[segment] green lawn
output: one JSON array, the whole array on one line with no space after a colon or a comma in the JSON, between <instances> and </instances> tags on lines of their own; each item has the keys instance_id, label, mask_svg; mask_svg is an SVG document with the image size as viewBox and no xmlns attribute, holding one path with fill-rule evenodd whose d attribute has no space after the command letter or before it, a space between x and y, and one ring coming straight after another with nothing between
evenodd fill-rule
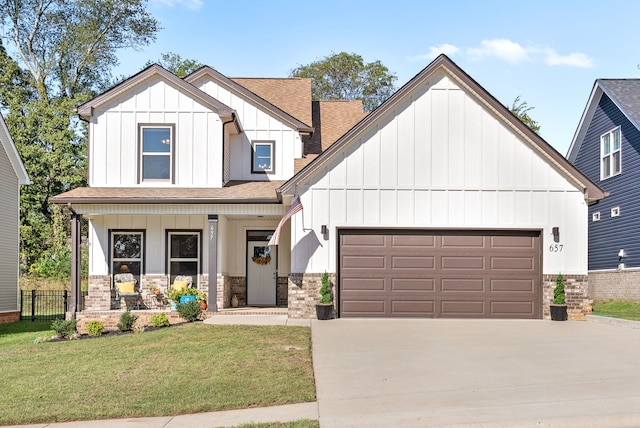
<instances>
[{"instance_id":1,"label":"green lawn","mask_svg":"<svg viewBox=\"0 0 640 428\"><path fill-rule=\"evenodd\" d=\"M22 424L94 419L171 415L310 401L316 400L311 356L310 329L303 327L269 326L220 326L190 323L138 334L59 342L31 343L35 338L53 335L46 322L20 322L0 326L0 371L4 383L0 391L0 424Z\"/></svg>"},{"instance_id":2,"label":"green lawn","mask_svg":"<svg viewBox=\"0 0 640 428\"><path fill-rule=\"evenodd\" d=\"M596 315L612 317L631 320L640 321L640 302L620 301L608 301L610 302L598 303L594 303L592 315Z\"/></svg>"}]
</instances>

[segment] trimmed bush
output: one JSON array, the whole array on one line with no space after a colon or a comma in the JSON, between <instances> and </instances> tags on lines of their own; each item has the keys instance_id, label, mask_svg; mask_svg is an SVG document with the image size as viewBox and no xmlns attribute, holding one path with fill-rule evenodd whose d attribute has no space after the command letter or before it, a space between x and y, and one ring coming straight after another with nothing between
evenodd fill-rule
<instances>
[{"instance_id":1,"label":"trimmed bush","mask_svg":"<svg viewBox=\"0 0 640 428\"><path fill-rule=\"evenodd\" d=\"M556 278L556 286L554 290L554 298L553 303L556 304L565 304L565 290L564 292L565 287L564 280L563 276L560 273Z\"/></svg>"},{"instance_id":2,"label":"trimmed bush","mask_svg":"<svg viewBox=\"0 0 640 428\"><path fill-rule=\"evenodd\" d=\"M128 309L120 315L120 320L117 326L120 331L131 331L135 323L138 318L139 317L131 313L130 309Z\"/></svg>"},{"instance_id":3,"label":"trimmed bush","mask_svg":"<svg viewBox=\"0 0 640 428\"><path fill-rule=\"evenodd\" d=\"M65 338L70 338L77 333L76 332L77 320L73 319L68 320L54 320L51 324L51 329L55 331L58 337Z\"/></svg>"},{"instance_id":4,"label":"trimmed bush","mask_svg":"<svg viewBox=\"0 0 640 428\"><path fill-rule=\"evenodd\" d=\"M190 301L184 304L180 303L177 304L177 311L181 317L189 322L192 322L197 320L201 313L200 304L197 300L193 301Z\"/></svg>"},{"instance_id":5,"label":"trimmed bush","mask_svg":"<svg viewBox=\"0 0 640 428\"><path fill-rule=\"evenodd\" d=\"M169 326L170 324L166 314L164 313L160 313L154 315L149 318L150 323L154 326L158 328L165 327Z\"/></svg>"},{"instance_id":6,"label":"trimmed bush","mask_svg":"<svg viewBox=\"0 0 640 428\"><path fill-rule=\"evenodd\" d=\"M102 334L104 329L104 324L101 322L94 320L90 320L92 321L89 321L86 327L89 336L94 336L94 337L103 335Z\"/></svg>"}]
</instances>

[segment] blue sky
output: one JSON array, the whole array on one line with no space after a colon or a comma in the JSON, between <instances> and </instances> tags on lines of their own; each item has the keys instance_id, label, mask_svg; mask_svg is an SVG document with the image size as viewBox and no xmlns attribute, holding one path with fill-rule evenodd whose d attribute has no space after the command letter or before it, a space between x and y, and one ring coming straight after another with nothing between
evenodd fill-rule
<instances>
[{"instance_id":1,"label":"blue sky","mask_svg":"<svg viewBox=\"0 0 640 428\"><path fill-rule=\"evenodd\" d=\"M184 58L194 59L211 66L229 77L286 77L293 68L341 51L359 54L368 62L379 60L398 76L397 87L401 86L418 73L442 51L503 104L510 105L517 95L535 108L528 113L541 125L541 134L559 153L566 154L596 78L640 78L640 26L637 22L640 11L640 1L582 1L543 0L536 2L451 0L443 1L336 1L306 2L281 0L261 1L149 0L149 10L163 26L154 45L135 51L120 52L121 65L115 73L128 76L138 72L148 60L158 60L162 52L176 52Z\"/></svg>"}]
</instances>

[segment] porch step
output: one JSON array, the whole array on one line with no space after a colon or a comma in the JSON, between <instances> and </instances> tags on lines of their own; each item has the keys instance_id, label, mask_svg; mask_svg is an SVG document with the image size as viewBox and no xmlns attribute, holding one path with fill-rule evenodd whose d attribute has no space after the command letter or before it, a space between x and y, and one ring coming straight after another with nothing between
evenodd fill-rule
<instances>
[{"instance_id":1,"label":"porch step","mask_svg":"<svg viewBox=\"0 0 640 428\"><path fill-rule=\"evenodd\" d=\"M286 315L288 314L288 308L284 307L242 307L240 308L230 308L220 309L219 311L210 313L210 316L223 315L227 315L242 316L244 315L249 316L263 315L263 316Z\"/></svg>"}]
</instances>

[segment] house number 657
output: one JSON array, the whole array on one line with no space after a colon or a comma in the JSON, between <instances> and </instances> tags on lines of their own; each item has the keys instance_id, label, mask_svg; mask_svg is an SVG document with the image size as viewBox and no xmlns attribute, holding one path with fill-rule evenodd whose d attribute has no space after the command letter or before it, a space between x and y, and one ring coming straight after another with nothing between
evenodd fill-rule
<instances>
[{"instance_id":1,"label":"house number 657","mask_svg":"<svg viewBox=\"0 0 640 428\"><path fill-rule=\"evenodd\" d=\"M551 244L549 247L549 251L552 252L562 252L563 250L563 244Z\"/></svg>"}]
</instances>

